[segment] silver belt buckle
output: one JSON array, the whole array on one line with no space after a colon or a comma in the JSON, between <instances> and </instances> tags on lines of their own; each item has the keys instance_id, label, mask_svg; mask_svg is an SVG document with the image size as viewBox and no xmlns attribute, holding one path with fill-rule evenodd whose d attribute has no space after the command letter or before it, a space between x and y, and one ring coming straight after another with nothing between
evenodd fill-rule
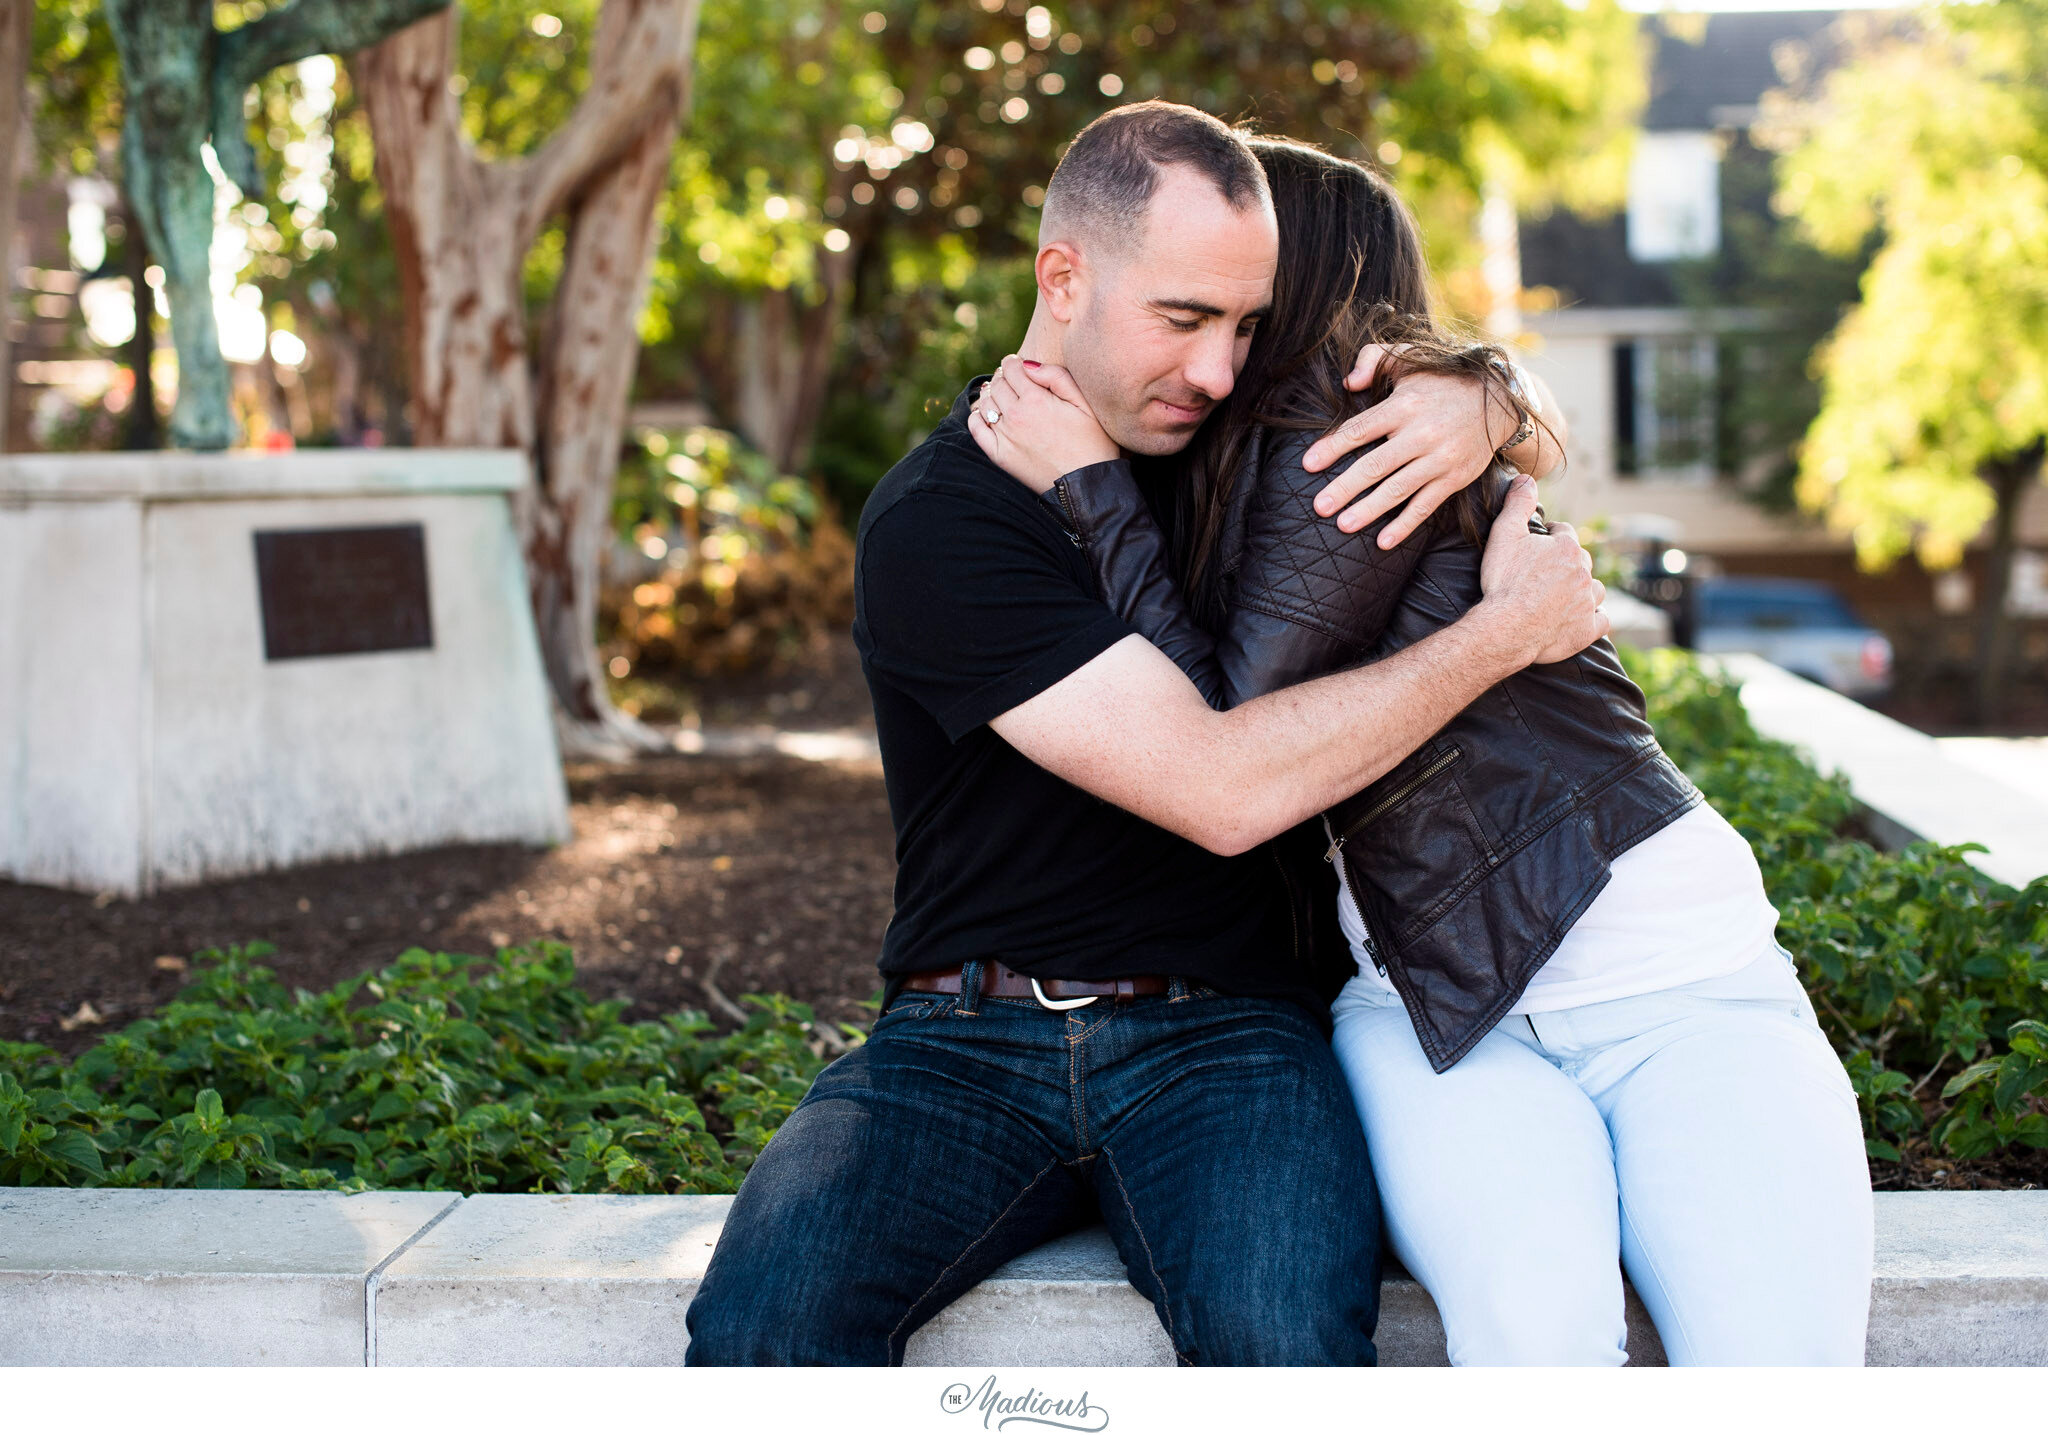
<instances>
[{"instance_id":1,"label":"silver belt buckle","mask_svg":"<svg viewBox=\"0 0 2048 1435\"><path fill-rule=\"evenodd\" d=\"M1049 1010L1060 1011L1069 1010L1092 1003L1098 998L1091 996L1056 1000L1048 997L1036 977L1028 978L1035 997L1041 1006Z\"/></svg>"}]
</instances>

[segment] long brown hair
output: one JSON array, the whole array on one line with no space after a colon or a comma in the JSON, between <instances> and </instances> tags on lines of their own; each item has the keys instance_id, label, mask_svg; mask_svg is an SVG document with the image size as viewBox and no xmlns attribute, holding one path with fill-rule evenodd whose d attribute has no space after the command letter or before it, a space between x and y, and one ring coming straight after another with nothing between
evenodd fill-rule
<instances>
[{"instance_id":1,"label":"long brown hair","mask_svg":"<svg viewBox=\"0 0 2048 1435\"><path fill-rule=\"evenodd\" d=\"M1172 529L1182 584L1195 618L1212 628L1220 624L1225 604L1223 538L1226 516L1255 429L1328 432L1356 411L1384 399L1400 376L1421 372L1471 374L1487 382L1487 402L1521 410L1489 359L1499 349L1466 341L1434 317L1427 263L1418 226L1390 184L1369 169L1301 143L1257 138L1250 143L1268 177L1280 233L1272 308L1258 330L1233 392L1191 447L1188 479L1174 488ZM1382 365L1372 388L1354 395L1343 384L1365 343L1407 344L1400 359ZM1476 542L1484 530L1487 498L1472 484L1444 505Z\"/></svg>"}]
</instances>

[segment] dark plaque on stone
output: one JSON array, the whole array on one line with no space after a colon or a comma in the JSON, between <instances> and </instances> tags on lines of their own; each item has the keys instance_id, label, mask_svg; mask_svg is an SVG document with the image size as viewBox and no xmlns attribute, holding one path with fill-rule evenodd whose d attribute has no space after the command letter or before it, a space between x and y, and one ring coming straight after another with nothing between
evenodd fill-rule
<instances>
[{"instance_id":1,"label":"dark plaque on stone","mask_svg":"<svg viewBox=\"0 0 2048 1435\"><path fill-rule=\"evenodd\" d=\"M433 647L423 526L417 523L391 526L254 532L254 539L267 661Z\"/></svg>"}]
</instances>

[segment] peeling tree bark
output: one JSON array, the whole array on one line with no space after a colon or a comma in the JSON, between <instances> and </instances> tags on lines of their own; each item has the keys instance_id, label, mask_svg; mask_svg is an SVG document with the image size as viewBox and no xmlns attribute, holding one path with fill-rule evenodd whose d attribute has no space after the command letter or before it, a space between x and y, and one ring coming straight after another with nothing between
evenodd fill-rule
<instances>
[{"instance_id":1,"label":"peeling tree bark","mask_svg":"<svg viewBox=\"0 0 2048 1435\"><path fill-rule=\"evenodd\" d=\"M459 104L448 88L456 56L455 12L436 16L355 55L349 66L372 126L377 167L405 289L415 441L424 446L516 447L530 454L534 482L515 501L541 646L568 751L608 753L662 746L660 739L611 705L595 651L596 590L654 240L655 212L687 102L699 0L606 0L596 25L589 88L564 125L538 153L514 161L488 162L476 155L461 128ZM538 335L529 343L522 286L523 258L545 224L558 213L567 217L568 243L563 274Z\"/></svg>"},{"instance_id":2,"label":"peeling tree bark","mask_svg":"<svg viewBox=\"0 0 2048 1435\"><path fill-rule=\"evenodd\" d=\"M19 187L28 135L26 77L31 41L32 0L0 0L0 453L6 450L12 364L9 355L9 337L15 276L14 249L17 223Z\"/></svg>"}]
</instances>

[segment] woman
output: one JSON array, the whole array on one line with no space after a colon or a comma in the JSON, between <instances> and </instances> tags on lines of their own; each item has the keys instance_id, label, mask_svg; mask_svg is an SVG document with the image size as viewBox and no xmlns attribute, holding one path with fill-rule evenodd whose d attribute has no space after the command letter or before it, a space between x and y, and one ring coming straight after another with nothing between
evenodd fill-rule
<instances>
[{"instance_id":1,"label":"woman","mask_svg":"<svg viewBox=\"0 0 2048 1435\"><path fill-rule=\"evenodd\" d=\"M1367 1133L1391 1248L1439 1304L1454 1363L1621 1363L1627 1356L1620 1259L1676 1364L1862 1362L1872 1256L1872 1204L1855 1099L1782 946L1752 852L1658 748L1636 690L1605 640L1566 662L1532 668L1497 686L1383 779L1324 814L1339 918L1358 968L1333 1006L1334 1043ZM1376 543L1381 523L1348 535L1312 509L1323 480L1303 472L1305 448L1358 406L1342 382L1363 342L1384 342L1399 356L1364 399L1375 402L1400 372L1465 372L1486 379L1489 401L1522 405L1490 350L1454 343L1430 313L1426 265L1415 224L1389 186L1365 169L1296 144L1260 142L1282 234L1273 305L1235 390L1161 500L1174 537L1164 541L1128 461L1092 462L1107 442L1063 372L1010 359L984 392L977 436L1009 471L1049 497L1094 561L1105 595L1222 706L1397 650L1454 621L1479 600L1482 538L1512 475L1499 465L1390 551ZM986 408L998 411L1002 445L990 438Z\"/></svg>"}]
</instances>

